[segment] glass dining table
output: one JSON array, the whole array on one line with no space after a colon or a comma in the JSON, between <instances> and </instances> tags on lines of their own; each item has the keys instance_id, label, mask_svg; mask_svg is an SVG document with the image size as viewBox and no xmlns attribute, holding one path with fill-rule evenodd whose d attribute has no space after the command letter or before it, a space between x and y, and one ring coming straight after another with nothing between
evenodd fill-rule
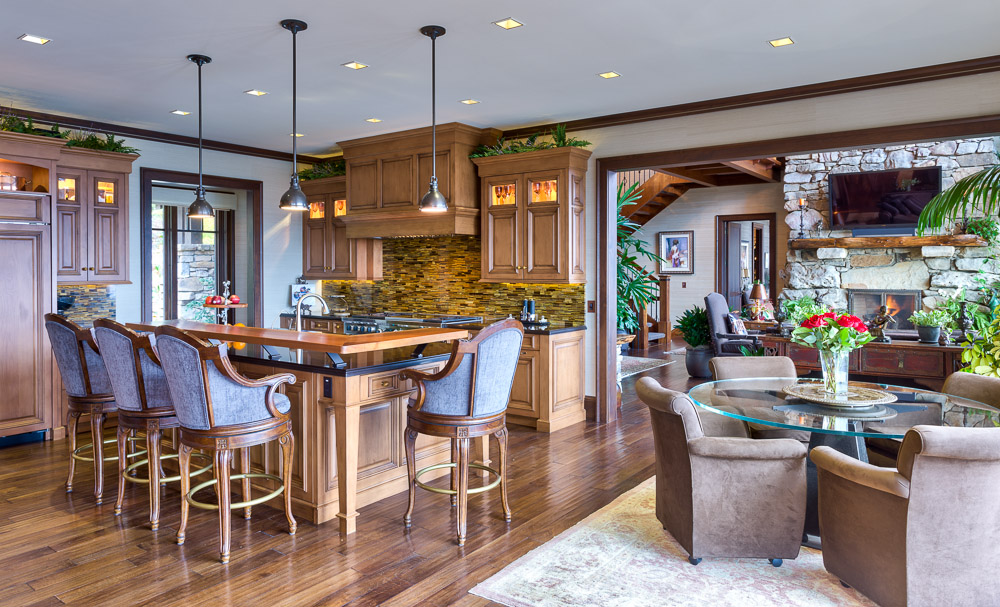
<instances>
[{"instance_id":1,"label":"glass dining table","mask_svg":"<svg viewBox=\"0 0 1000 607\"><path fill-rule=\"evenodd\" d=\"M894 462L896 453L907 430L916 425L926 425L991 428L1000 426L1000 409L977 401L923 389L875 383L851 382L851 386L881 390L895 397L892 403L847 408L807 401L786 394L783 389L791 384L817 384L819 380L765 377L710 381L692 388L687 394L699 408L700 416L705 420L705 414L713 414L745 422L752 435L763 437L787 437L807 441L809 449L822 445L830 446L861 461L869 462L869 450L881 460L877 463ZM807 459L807 505L805 534L819 537L816 470L812 462Z\"/></svg>"}]
</instances>

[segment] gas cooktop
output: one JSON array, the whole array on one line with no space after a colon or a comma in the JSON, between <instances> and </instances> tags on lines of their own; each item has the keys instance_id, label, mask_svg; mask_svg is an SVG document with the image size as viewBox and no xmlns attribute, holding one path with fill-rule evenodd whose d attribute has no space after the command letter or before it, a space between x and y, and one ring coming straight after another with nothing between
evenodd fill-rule
<instances>
[{"instance_id":1,"label":"gas cooktop","mask_svg":"<svg viewBox=\"0 0 1000 607\"><path fill-rule=\"evenodd\" d=\"M446 315L421 315L391 312L384 313L358 314L352 315L343 319L345 334L380 333L427 327L432 326L441 327L459 324L477 323L482 322L483 318L478 316Z\"/></svg>"}]
</instances>

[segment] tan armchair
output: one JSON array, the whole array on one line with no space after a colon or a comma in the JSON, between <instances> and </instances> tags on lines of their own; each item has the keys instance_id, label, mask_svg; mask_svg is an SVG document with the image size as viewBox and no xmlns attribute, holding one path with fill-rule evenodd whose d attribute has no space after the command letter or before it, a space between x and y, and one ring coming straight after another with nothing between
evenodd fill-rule
<instances>
[{"instance_id":1,"label":"tan armchair","mask_svg":"<svg viewBox=\"0 0 1000 607\"><path fill-rule=\"evenodd\" d=\"M705 436L695 406L686 395L662 387L650 378L642 378L635 384L639 397L650 409L656 461L656 516L662 524L689 554L689 561L696 566L705 557L768 558L775 567L780 566L783 558L797 558L803 530L806 504L806 449L800 442L791 439L749 440L745 435L726 437Z\"/></svg>"},{"instance_id":2,"label":"tan armchair","mask_svg":"<svg viewBox=\"0 0 1000 607\"><path fill-rule=\"evenodd\" d=\"M980 402L993 406L1000 406L1000 378L985 376L964 372L955 372L948 376L941 391L947 394Z\"/></svg>"},{"instance_id":3,"label":"tan armchair","mask_svg":"<svg viewBox=\"0 0 1000 607\"><path fill-rule=\"evenodd\" d=\"M810 456L819 470L819 508L824 564L828 571L882 606L1000 605L994 585L982 576L1000 556L1000 430L927 426L916 426L906 433L899 455L898 469L879 468L859 461L825 446L813 449Z\"/></svg>"},{"instance_id":4,"label":"tan armchair","mask_svg":"<svg viewBox=\"0 0 1000 607\"><path fill-rule=\"evenodd\" d=\"M762 357L715 357L708 361L714 380L720 380L750 378L779 377L797 378L796 368L791 358L782 356L766 356Z\"/></svg>"}]
</instances>

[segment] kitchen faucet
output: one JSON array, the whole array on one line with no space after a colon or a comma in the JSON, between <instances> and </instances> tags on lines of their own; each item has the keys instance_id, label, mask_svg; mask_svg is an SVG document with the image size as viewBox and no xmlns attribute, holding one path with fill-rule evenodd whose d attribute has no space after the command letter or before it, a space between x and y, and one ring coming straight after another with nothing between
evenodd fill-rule
<instances>
[{"instance_id":1,"label":"kitchen faucet","mask_svg":"<svg viewBox=\"0 0 1000 607\"><path fill-rule=\"evenodd\" d=\"M294 330L298 331L302 331L301 316L301 309L304 301L309 298L316 298L322 305L323 312L329 315L330 310L324 299L319 295L311 291L302 295L298 300L295 307L295 321Z\"/></svg>"}]
</instances>

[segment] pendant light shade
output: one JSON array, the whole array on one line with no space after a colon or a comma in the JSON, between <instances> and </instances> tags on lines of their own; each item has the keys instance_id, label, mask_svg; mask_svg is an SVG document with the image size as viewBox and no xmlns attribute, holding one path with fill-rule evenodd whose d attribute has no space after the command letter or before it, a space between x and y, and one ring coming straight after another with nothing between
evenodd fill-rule
<instances>
[{"instance_id":1,"label":"pendant light shade","mask_svg":"<svg viewBox=\"0 0 1000 607\"><path fill-rule=\"evenodd\" d=\"M296 107L297 103L297 49L296 44L298 32L307 29L307 24L301 20L287 19L280 22L281 27L291 32L293 37L292 88L293 98L292 117L293 167L289 189L280 197L279 208L289 211L307 211L309 207L308 200L300 188L297 170L297 140L298 136Z\"/></svg>"},{"instance_id":2,"label":"pendant light shade","mask_svg":"<svg viewBox=\"0 0 1000 607\"><path fill-rule=\"evenodd\" d=\"M198 219L214 217L214 210L205 198L205 192L203 184L203 178L202 111L202 66L213 60L205 55L191 54L186 58L198 65L198 126L199 132L198 136L199 146L199 183L195 201L187 209L187 218Z\"/></svg>"},{"instance_id":3,"label":"pendant light shade","mask_svg":"<svg viewBox=\"0 0 1000 607\"><path fill-rule=\"evenodd\" d=\"M436 175L436 38L445 34L445 27L434 25L429 25L421 28L420 33L430 38L432 42L432 151L431 155L432 161L432 174L429 185L429 190L421 199L418 206L420 211L431 213L438 213L448 211L448 202L439 190Z\"/></svg>"}]
</instances>

